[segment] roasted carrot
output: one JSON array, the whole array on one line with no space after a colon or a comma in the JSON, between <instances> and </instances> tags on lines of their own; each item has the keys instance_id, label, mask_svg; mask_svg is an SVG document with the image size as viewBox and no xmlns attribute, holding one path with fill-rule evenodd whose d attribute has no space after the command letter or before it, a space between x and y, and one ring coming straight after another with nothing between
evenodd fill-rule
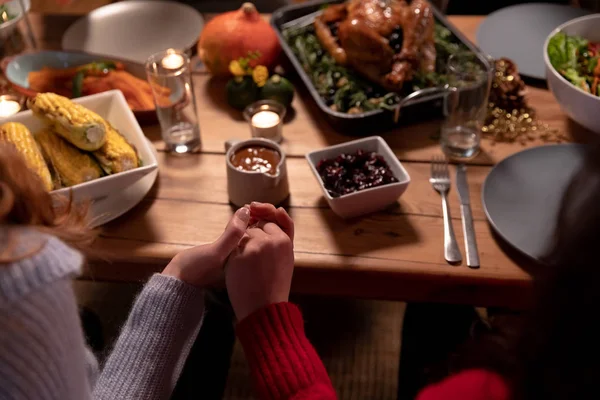
<instances>
[{"instance_id":1,"label":"roasted carrot","mask_svg":"<svg viewBox=\"0 0 600 400\"><path fill-rule=\"evenodd\" d=\"M28 77L30 89L40 92L54 92L69 97L73 97L73 76L84 71L84 77L81 86L81 95L89 95L116 89L122 91L130 107L134 110L151 110L155 108L152 89L147 81L138 78L125 71L125 64L118 62L100 62L82 65L78 67L61 69L56 69L45 67L38 71L30 72ZM170 90L159 86L157 89L162 97L170 96Z\"/></svg>"}]
</instances>

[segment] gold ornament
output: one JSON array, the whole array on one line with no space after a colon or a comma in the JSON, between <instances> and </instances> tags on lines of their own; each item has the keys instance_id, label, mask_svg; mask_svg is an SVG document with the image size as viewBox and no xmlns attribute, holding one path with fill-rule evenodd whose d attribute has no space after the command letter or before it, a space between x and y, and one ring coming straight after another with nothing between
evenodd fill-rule
<instances>
[{"instance_id":1,"label":"gold ornament","mask_svg":"<svg viewBox=\"0 0 600 400\"><path fill-rule=\"evenodd\" d=\"M564 135L559 133L557 129L551 128L546 124L538 120L534 110L527 105L526 100L527 89L518 72L516 64L508 59L502 58L495 61L495 72L491 88L486 119L485 123L481 130L484 137L491 139L493 144L497 142L518 142L523 145L538 139L548 142L559 143L567 139Z\"/></svg>"}]
</instances>

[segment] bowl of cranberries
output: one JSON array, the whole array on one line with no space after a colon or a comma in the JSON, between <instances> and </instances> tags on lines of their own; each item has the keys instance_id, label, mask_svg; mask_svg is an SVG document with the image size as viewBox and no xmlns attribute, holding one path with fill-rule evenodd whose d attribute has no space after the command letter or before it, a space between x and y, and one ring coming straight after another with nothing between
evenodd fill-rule
<instances>
[{"instance_id":1,"label":"bowl of cranberries","mask_svg":"<svg viewBox=\"0 0 600 400\"><path fill-rule=\"evenodd\" d=\"M380 210L395 202L404 193L410 182L410 177L384 139L378 136L370 137L332 146L308 153L306 158L321 187L323 194L332 210L338 215L344 218L351 218Z\"/></svg>"}]
</instances>

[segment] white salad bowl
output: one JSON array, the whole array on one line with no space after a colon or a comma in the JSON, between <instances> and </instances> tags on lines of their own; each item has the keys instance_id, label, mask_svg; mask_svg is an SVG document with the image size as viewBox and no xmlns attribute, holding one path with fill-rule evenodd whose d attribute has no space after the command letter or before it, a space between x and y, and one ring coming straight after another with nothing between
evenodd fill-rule
<instances>
[{"instance_id":1,"label":"white salad bowl","mask_svg":"<svg viewBox=\"0 0 600 400\"><path fill-rule=\"evenodd\" d=\"M117 90L113 90L72 100L93 111L112 124L125 138L131 144L135 147L141 161L141 166L132 170L105 176L91 181L65 188L55 190L51 193L68 195L71 190L75 200L84 199L98 200L130 187L144 177L158 168L157 160L154 152L127 103L121 91ZM10 117L0 119L0 124L7 122L19 122L25 124L33 134L45 128L45 122L33 115L32 111L25 111Z\"/></svg>"},{"instance_id":2,"label":"white salad bowl","mask_svg":"<svg viewBox=\"0 0 600 400\"><path fill-rule=\"evenodd\" d=\"M324 196L332 210L342 218L351 218L381 210L393 203L405 192L410 182L410 177L385 140L377 135L329 147L308 153L306 158L314 175L319 183ZM327 190L317 170L317 166L321 160L334 158L344 153L353 153L359 150L371 152L376 152L384 158L393 174L397 178L398 182L359 191L337 197L332 197Z\"/></svg>"},{"instance_id":3,"label":"white salad bowl","mask_svg":"<svg viewBox=\"0 0 600 400\"><path fill-rule=\"evenodd\" d=\"M600 14L594 14L571 20L561 25L551 32L547 38L544 45L544 59L546 67L547 82L550 89L564 112L572 119L583 126L592 131L600 134L600 97L595 96L580 89L563 77L551 64L548 54L548 45L551 38L557 33L561 31L568 35L575 35L580 36L593 42L600 42Z\"/></svg>"}]
</instances>

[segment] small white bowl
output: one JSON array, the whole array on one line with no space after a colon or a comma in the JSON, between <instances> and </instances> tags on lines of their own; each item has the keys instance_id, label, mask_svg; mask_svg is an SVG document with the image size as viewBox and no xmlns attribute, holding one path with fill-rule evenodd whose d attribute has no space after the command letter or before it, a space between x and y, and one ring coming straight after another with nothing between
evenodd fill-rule
<instances>
[{"instance_id":1,"label":"small white bowl","mask_svg":"<svg viewBox=\"0 0 600 400\"><path fill-rule=\"evenodd\" d=\"M382 137L374 136L332 146L305 154L312 171L320 185L324 196L332 210L342 218L351 218L381 210L393 203L405 192L410 182L410 177L389 146ZM385 160L398 182L359 191L333 198L328 192L317 170L317 166L322 160L335 158L343 153L353 153L360 150L375 152L382 156Z\"/></svg>"},{"instance_id":2,"label":"small white bowl","mask_svg":"<svg viewBox=\"0 0 600 400\"><path fill-rule=\"evenodd\" d=\"M142 162L142 166L131 170L106 176L84 183L53 191L55 193L68 195L72 189L74 199L88 199L97 200L130 186L137 182L145 176L158 168L157 160L151 145L145 136L136 119L128 105L121 91L117 90L113 90L72 100L95 112L111 124L135 147ZM44 122L33 115L32 111L25 111L6 118L0 118L0 124L7 122L19 122L27 126L34 135L45 127Z\"/></svg>"},{"instance_id":3,"label":"small white bowl","mask_svg":"<svg viewBox=\"0 0 600 400\"><path fill-rule=\"evenodd\" d=\"M548 55L548 44L551 38L557 33L561 31L570 36L575 35L581 36L593 42L600 42L600 14L593 14L571 20L561 25L551 32L544 43L544 58L546 69L547 82L550 89L564 112L575 121L592 131L600 134L600 98L584 91L578 88L562 76L551 64Z\"/></svg>"}]
</instances>

